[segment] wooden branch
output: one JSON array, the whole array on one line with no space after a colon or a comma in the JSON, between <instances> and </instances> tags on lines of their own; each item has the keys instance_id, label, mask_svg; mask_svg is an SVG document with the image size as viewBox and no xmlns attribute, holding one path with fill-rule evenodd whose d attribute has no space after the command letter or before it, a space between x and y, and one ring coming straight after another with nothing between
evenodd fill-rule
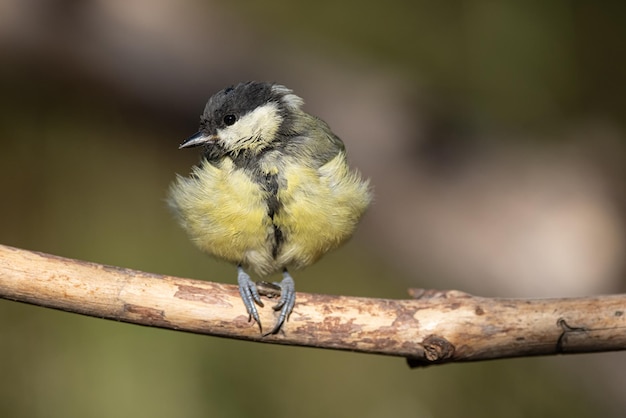
<instances>
[{"instance_id":1,"label":"wooden branch","mask_svg":"<svg viewBox=\"0 0 626 418\"><path fill-rule=\"evenodd\" d=\"M533 300L481 298L457 291L434 291L412 290L412 300L375 299L298 293L296 307L280 334L262 337L257 326L249 321L236 286L153 274L70 259L0 245L0 297L86 315L144 325L203 334L262 342L336 349L406 357L412 366L526 356L622 350L626 349L626 294L586 298ZM259 311L263 324L272 324L274 320L273 302L269 300Z\"/></svg>"}]
</instances>

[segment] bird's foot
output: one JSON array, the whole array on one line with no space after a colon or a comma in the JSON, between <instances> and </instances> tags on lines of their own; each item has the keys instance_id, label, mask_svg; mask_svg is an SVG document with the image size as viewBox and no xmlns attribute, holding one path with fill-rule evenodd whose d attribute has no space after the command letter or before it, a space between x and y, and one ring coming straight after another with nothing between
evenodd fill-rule
<instances>
[{"instance_id":1,"label":"bird's foot","mask_svg":"<svg viewBox=\"0 0 626 418\"><path fill-rule=\"evenodd\" d=\"M288 318L292 311L295 304L295 284L293 279L285 269L283 275L283 280L279 283L273 283L278 286L279 286L281 290L279 302L272 308L276 311L280 311L278 319L273 329L262 336L274 334L278 332L283 324Z\"/></svg>"},{"instance_id":2,"label":"bird's foot","mask_svg":"<svg viewBox=\"0 0 626 418\"><path fill-rule=\"evenodd\" d=\"M265 336L278 333L278 332L291 313L295 304L295 284L293 279L286 270L283 273L283 280L280 282L269 283L265 282L261 282L257 285L243 269L241 266L238 266L238 279L239 291L244 304L249 315L249 320L252 319L257 323L261 332L263 332L256 304L262 307L264 306L260 296L262 294L270 298L277 297L280 293L280 298L277 304L273 306L273 309L280 312L277 322L271 331L262 334Z\"/></svg>"},{"instance_id":3,"label":"bird's foot","mask_svg":"<svg viewBox=\"0 0 626 418\"><path fill-rule=\"evenodd\" d=\"M252 319L257 323L261 333L262 331L262 327L255 303L262 307L265 305L262 302L255 282L251 280L250 276L245 272L241 266L238 266L238 279L239 291L244 304L249 315L249 320Z\"/></svg>"}]
</instances>

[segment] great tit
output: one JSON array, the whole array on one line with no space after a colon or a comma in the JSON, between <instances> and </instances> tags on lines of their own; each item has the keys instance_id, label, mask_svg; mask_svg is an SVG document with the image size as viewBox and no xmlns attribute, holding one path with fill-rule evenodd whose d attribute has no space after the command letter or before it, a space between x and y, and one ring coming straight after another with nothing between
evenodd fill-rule
<instances>
[{"instance_id":1,"label":"great tit","mask_svg":"<svg viewBox=\"0 0 626 418\"><path fill-rule=\"evenodd\" d=\"M223 89L210 98L201 117L199 131L181 144L179 148L203 146L202 159L188 177L177 176L169 191L168 202L181 224L195 244L204 252L237 265L239 290L249 316L262 328L255 303L263 307L257 286L246 271L251 269L261 277L280 271L284 277L280 283L280 299L273 309L280 312L274 327L266 335L277 333L292 311L295 304L295 284L288 271L310 265L330 250L336 248L350 237L372 198L368 182L348 167L344 145L324 121L301 110L304 101L283 85L265 82L246 82Z\"/></svg>"}]
</instances>

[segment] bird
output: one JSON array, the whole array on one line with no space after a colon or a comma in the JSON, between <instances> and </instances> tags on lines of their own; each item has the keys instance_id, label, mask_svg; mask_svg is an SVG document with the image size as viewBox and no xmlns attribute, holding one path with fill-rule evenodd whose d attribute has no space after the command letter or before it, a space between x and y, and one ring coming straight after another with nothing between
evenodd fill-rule
<instances>
[{"instance_id":1,"label":"bird","mask_svg":"<svg viewBox=\"0 0 626 418\"><path fill-rule=\"evenodd\" d=\"M192 167L189 177L178 175L170 187L167 200L176 217L195 245L203 252L236 265L239 291L250 320L255 320L263 336L277 334L292 312L296 301L295 284L290 272L311 265L328 252L340 246L350 237L372 200L372 188L359 172L349 167L343 142L324 121L301 110L305 102L290 89L278 83L250 81L227 87L210 97L201 116L199 131L180 144L179 148L203 147L200 163ZM250 271L262 278L275 273L282 273L282 281L274 283L281 296L273 310L279 312L275 325L264 334L256 305L264 306L257 285L251 278Z\"/></svg>"}]
</instances>

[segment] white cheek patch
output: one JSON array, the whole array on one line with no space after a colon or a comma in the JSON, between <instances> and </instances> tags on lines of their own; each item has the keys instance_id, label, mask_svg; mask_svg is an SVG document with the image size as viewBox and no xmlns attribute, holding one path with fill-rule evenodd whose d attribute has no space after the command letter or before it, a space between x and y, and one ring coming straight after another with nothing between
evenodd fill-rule
<instances>
[{"instance_id":1,"label":"white cheek patch","mask_svg":"<svg viewBox=\"0 0 626 418\"><path fill-rule=\"evenodd\" d=\"M233 125L217 131L218 136L227 148L235 150L245 147L249 147L251 143L265 144L272 141L283 119L278 112L278 105L275 103L268 103L261 106L237 120Z\"/></svg>"}]
</instances>

